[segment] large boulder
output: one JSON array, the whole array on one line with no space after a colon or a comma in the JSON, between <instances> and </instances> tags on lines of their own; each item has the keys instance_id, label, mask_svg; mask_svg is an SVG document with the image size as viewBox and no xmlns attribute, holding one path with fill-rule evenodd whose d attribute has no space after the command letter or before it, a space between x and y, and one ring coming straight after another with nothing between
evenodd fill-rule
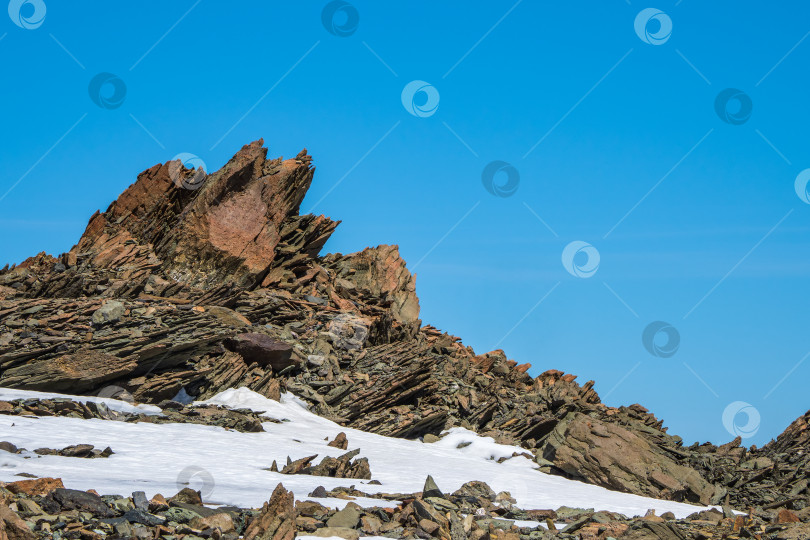
<instances>
[{"instance_id":1,"label":"large boulder","mask_svg":"<svg viewBox=\"0 0 810 540\"><path fill-rule=\"evenodd\" d=\"M255 333L246 333L234 337L225 342L229 349L241 355L248 364L255 363L264 366L268 365L277 371L296 364L292 356L292 348L289 344L276 340L265 334Z\"/></svg>"},{"instance_id":2,"label":"large boulder","mask_svg":"<svg viewBox=\"0 0 810 540\"><path fill-rule=\"evenodd\" d=\"M656 449L641 436L615 423L608 423L579 412L571 412L566 415L547 436L538 453L542 458L551 462L555 468L573 478L612 489L660 498L710 504L715 491L714 486L710 484L694 469L680 465Z\"/></svg>"}]
</instances>

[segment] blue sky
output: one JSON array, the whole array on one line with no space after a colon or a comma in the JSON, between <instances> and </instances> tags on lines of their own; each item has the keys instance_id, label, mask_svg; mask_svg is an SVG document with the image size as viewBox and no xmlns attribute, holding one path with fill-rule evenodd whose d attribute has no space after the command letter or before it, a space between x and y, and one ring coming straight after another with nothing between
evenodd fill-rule
<instances>
[{"instance_id":1,"label":"blue sky","mask_svg":"<svg viewBox=\"0 0 810 540\"><path fill-rule=\"evenodd\" d=\"M145 169L182 153L194 154L215 171L244 143L263 137L272 155L294 156L305 146L314 157L318 172L302 208L343 220L326 251L347 253L382 243L396 244L416 274L424 321L462 337L479 352L502 347L510 358L533 364L532 374L554 367L598 382L596 388L608 405L643 403L686 441L726 442L741 432L746 444L767 442L810 406L805 388L810 367L807 299L810 295L810 206L796 194L795 179L810 163L805 130L810 118L806 87L810 47L807 4L784 1L777 10L755 2L670 0L651 5L632 0L409 3L243 2L236 8L208 0L124 3L15 0L0 27L0 58L5 72L0 91L5 130L0 148L0 262L14 263L40 251L63 253L77 240L94 210L103 209ZM589 246L563 264L562 252L573 241ZM494 161L503 162L487 187L481 174ZM93 97L88 86L100 72L108 83ZM716 109L716 98L730 87L738 97ZM658 320L668 324L653 327L652 344L641 341L645 328ZM595 272L588 266L587 251L600 255ZM403 98L405 87L429 90Z\"/></svg>"}]
</instances>

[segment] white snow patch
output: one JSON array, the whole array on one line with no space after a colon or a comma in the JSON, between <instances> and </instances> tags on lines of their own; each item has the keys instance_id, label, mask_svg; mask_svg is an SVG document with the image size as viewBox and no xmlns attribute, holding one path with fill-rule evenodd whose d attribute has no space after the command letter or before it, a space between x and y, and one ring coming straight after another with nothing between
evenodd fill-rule
<instances>
[{"instance_id":1,"label":"white snow patch","mask_svg":"<svg viewBox=\"0 0 810 540\"><path fill-rule=\"evenodd\" d=\"M62 417L38 417L0 416L0 439L31 450L41 447L60 448L73 444L88 443L100 448L110 446L115 453L107 459L86 459L55 456L40 456L28 458L0 451L0 481L18 480L21 472L62 478L67 487L126 495L140 489L150 497L159 492L170 497L187 484L202 491L207 503L259 508L280 482L302 500L316 487L352 486L368 493L409 493L421 490L427 474L431 474L441 489L449 494L471 479L484 481L496 491L509 491L523 509L555 509L563 505L619 512L629 516L644 515L648 509L655 509L658 515L669 510L679 518L704 508L696 506L626 494L538 472L535 463L521 455L499 464L496 459L525 451L518 447L503 445L459 427L450 430L440 441L430 444L381 436L339 426L308 411L299 399L286 393L278 403L244 388L228 390L204 402L257 411L282 423L265 422L263 433L242 433L211 426L179 424L128 423L95 419L85 420ZM382 482L378 486L359 480L273 473L267 470L275 459L281 467L289 455L293 460L318 453L316 462L326 455L337 457L345 451L326 446L341 430L347 434L350 449L361 448L360 456L368 457L373 479ZM0 389L0 399L44 396L40 393ZM349 501L331 498L317 500L332 508L343 508ZM396 502L357 499L362 506L390 506ZM462 448L456 448L461 443L471 443Z\"/></svg>"}]
</instances>

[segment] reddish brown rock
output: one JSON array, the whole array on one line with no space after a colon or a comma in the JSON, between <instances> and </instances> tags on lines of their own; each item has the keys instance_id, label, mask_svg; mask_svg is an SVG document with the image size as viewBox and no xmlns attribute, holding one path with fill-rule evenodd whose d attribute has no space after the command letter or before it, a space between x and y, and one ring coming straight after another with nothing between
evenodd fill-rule
<instances>
[{"instance_id":1,"label":"reddish brown rock","mask_svg":"<svg viewBox=\"0 0 810 540\"><path fill-rule=\"evenodd\" d=\"M30 496L44 496L58 488L64 488L61 478L51 478L45 477L27 480L22 480L5 484L4 487L13 493L23 493Z\"/></svg>"},{"instance_id":2,"label":"reddish brown rock","mask_svg":"<svg viewBox=\"0 0 810 540\"><path fill-rule=\"evenodd\" d=\"M0 504L0 540L34 540L38 537L33 533L25 522L4 504Z\"/></svg>"},{"instance_id":3,"label":"reddish brown rock","mask_svg":"<svg viewBox=\"0 0 810 540\"><path fill-rule=\"evenodd\" d=\"M785 508L779 510L775 519L775 523L780 524L793 523L797 523L801 521L797 515L793 512Z\"/></svg>"},{"instance_id":4,"label":"reddish brown rock","mask_svg":"<svg viewBox=\"0 0 810 540\"><path fill-rule=\"evenodd\" d=\"M297 531L296 524L296 513L293 493L286 490L282 484L278 484L268 502L264 504L260 513L250 521L244 533L244 539L249 540L294 540Z\"/></svg>"},{"instance_id":5,"label":"reddish brown rock","mask_svg":"<svg viewBox=\"0 0 810 540\"><path fill-rule=\"evenodd\" d=\"M190 184L186 181L195 174L175 162L155 166L140 174L137 180L105 212L94 215L79 243L71 252L70 260L79 260L84 257L95 266L109 268L127 266L134 269L127 274L130 279L145 276L134 267L158 266L174 281L204 289L229 283L250 287L258 285L274 264L287 255L277 249L284 243L284 231L290 220L299 223L298 208L312 180L311 157L303 152L293 159L266 159L267 152L261 140L245 146L220 170ZM311 256L315 256L338 224L326 218L312 216L307 226L306 242L299 248Z\"/></svg>"},{"instance_id":6,"label":"reddish brown rock","mask_svg":"<svg viewBox=\"0 0 810 540\"><path fill-rule=\"evenodd\" d=\"M333 447L344 450L348 449L348 441L345 433L340 431L334 440L328 443L328 446Z\"/></svg>"}]
</instances>

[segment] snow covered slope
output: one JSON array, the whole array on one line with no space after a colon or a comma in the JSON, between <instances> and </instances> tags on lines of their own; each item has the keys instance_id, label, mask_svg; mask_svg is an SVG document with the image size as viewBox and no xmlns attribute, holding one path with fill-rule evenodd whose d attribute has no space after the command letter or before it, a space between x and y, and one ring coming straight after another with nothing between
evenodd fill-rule
<instances>
[{"instance_id":1,"label":"snow covered slope","mask_svg":"<svg viewBox=\"0 0 810 540\"><path fill-rule=\"evenodd\" d=\"M129 423L95 419L85 420L63 417L0 416L0 439L30 450L42 447L57 448L86 442L100 448L111 447L115 454L106 459L85 459L48 455L0 453L0 481L20 480L20 473L63 478L66 488L95 489L100 493L126 495L135 490L145 491L149 498L157 492L167 496L188 485L201 491L206 502L259 508L280 481L301 500L318 485L330 488L353 485L363 492L409 493L421 490L427 475L432 474L442 491L452 492L471 479L484 481L496 491L509 491L523 509L555 509L563 505L619 512L629 516L642 515L649 509L672 512L680 518L704 508L621 493L535 471L533 461L518 456L497 464L498 458L512 456L513 452L523 452L522 448L497 444L493 440L460 428L450 430L440 441L432 444L380 436L342 427L307 411L301 402L287 393L279 404L245 388L227 390L208 401L234 408L249 408L284 422L265 422L263 433L243 433L205 425ZM314 454L338 456L345 452L327 445L341 430L347 434L350 449L361 448L360 456L368 458L375 485L363 481L302 475L284 475L267 470L274 459L282 466L288 456L295 459ZM56 397L60 395L0 388L0 400L26 397ZM329 507L343 507L347 502L340 499L316 499ZM135 408L121 401L113 406L130 411ZM355 501L362 505L379 505L381 501ZM140 407L141 412L157 413L157 409ZM70 397L84 402L94 398Z\"/></svg>"}]
</instances>

